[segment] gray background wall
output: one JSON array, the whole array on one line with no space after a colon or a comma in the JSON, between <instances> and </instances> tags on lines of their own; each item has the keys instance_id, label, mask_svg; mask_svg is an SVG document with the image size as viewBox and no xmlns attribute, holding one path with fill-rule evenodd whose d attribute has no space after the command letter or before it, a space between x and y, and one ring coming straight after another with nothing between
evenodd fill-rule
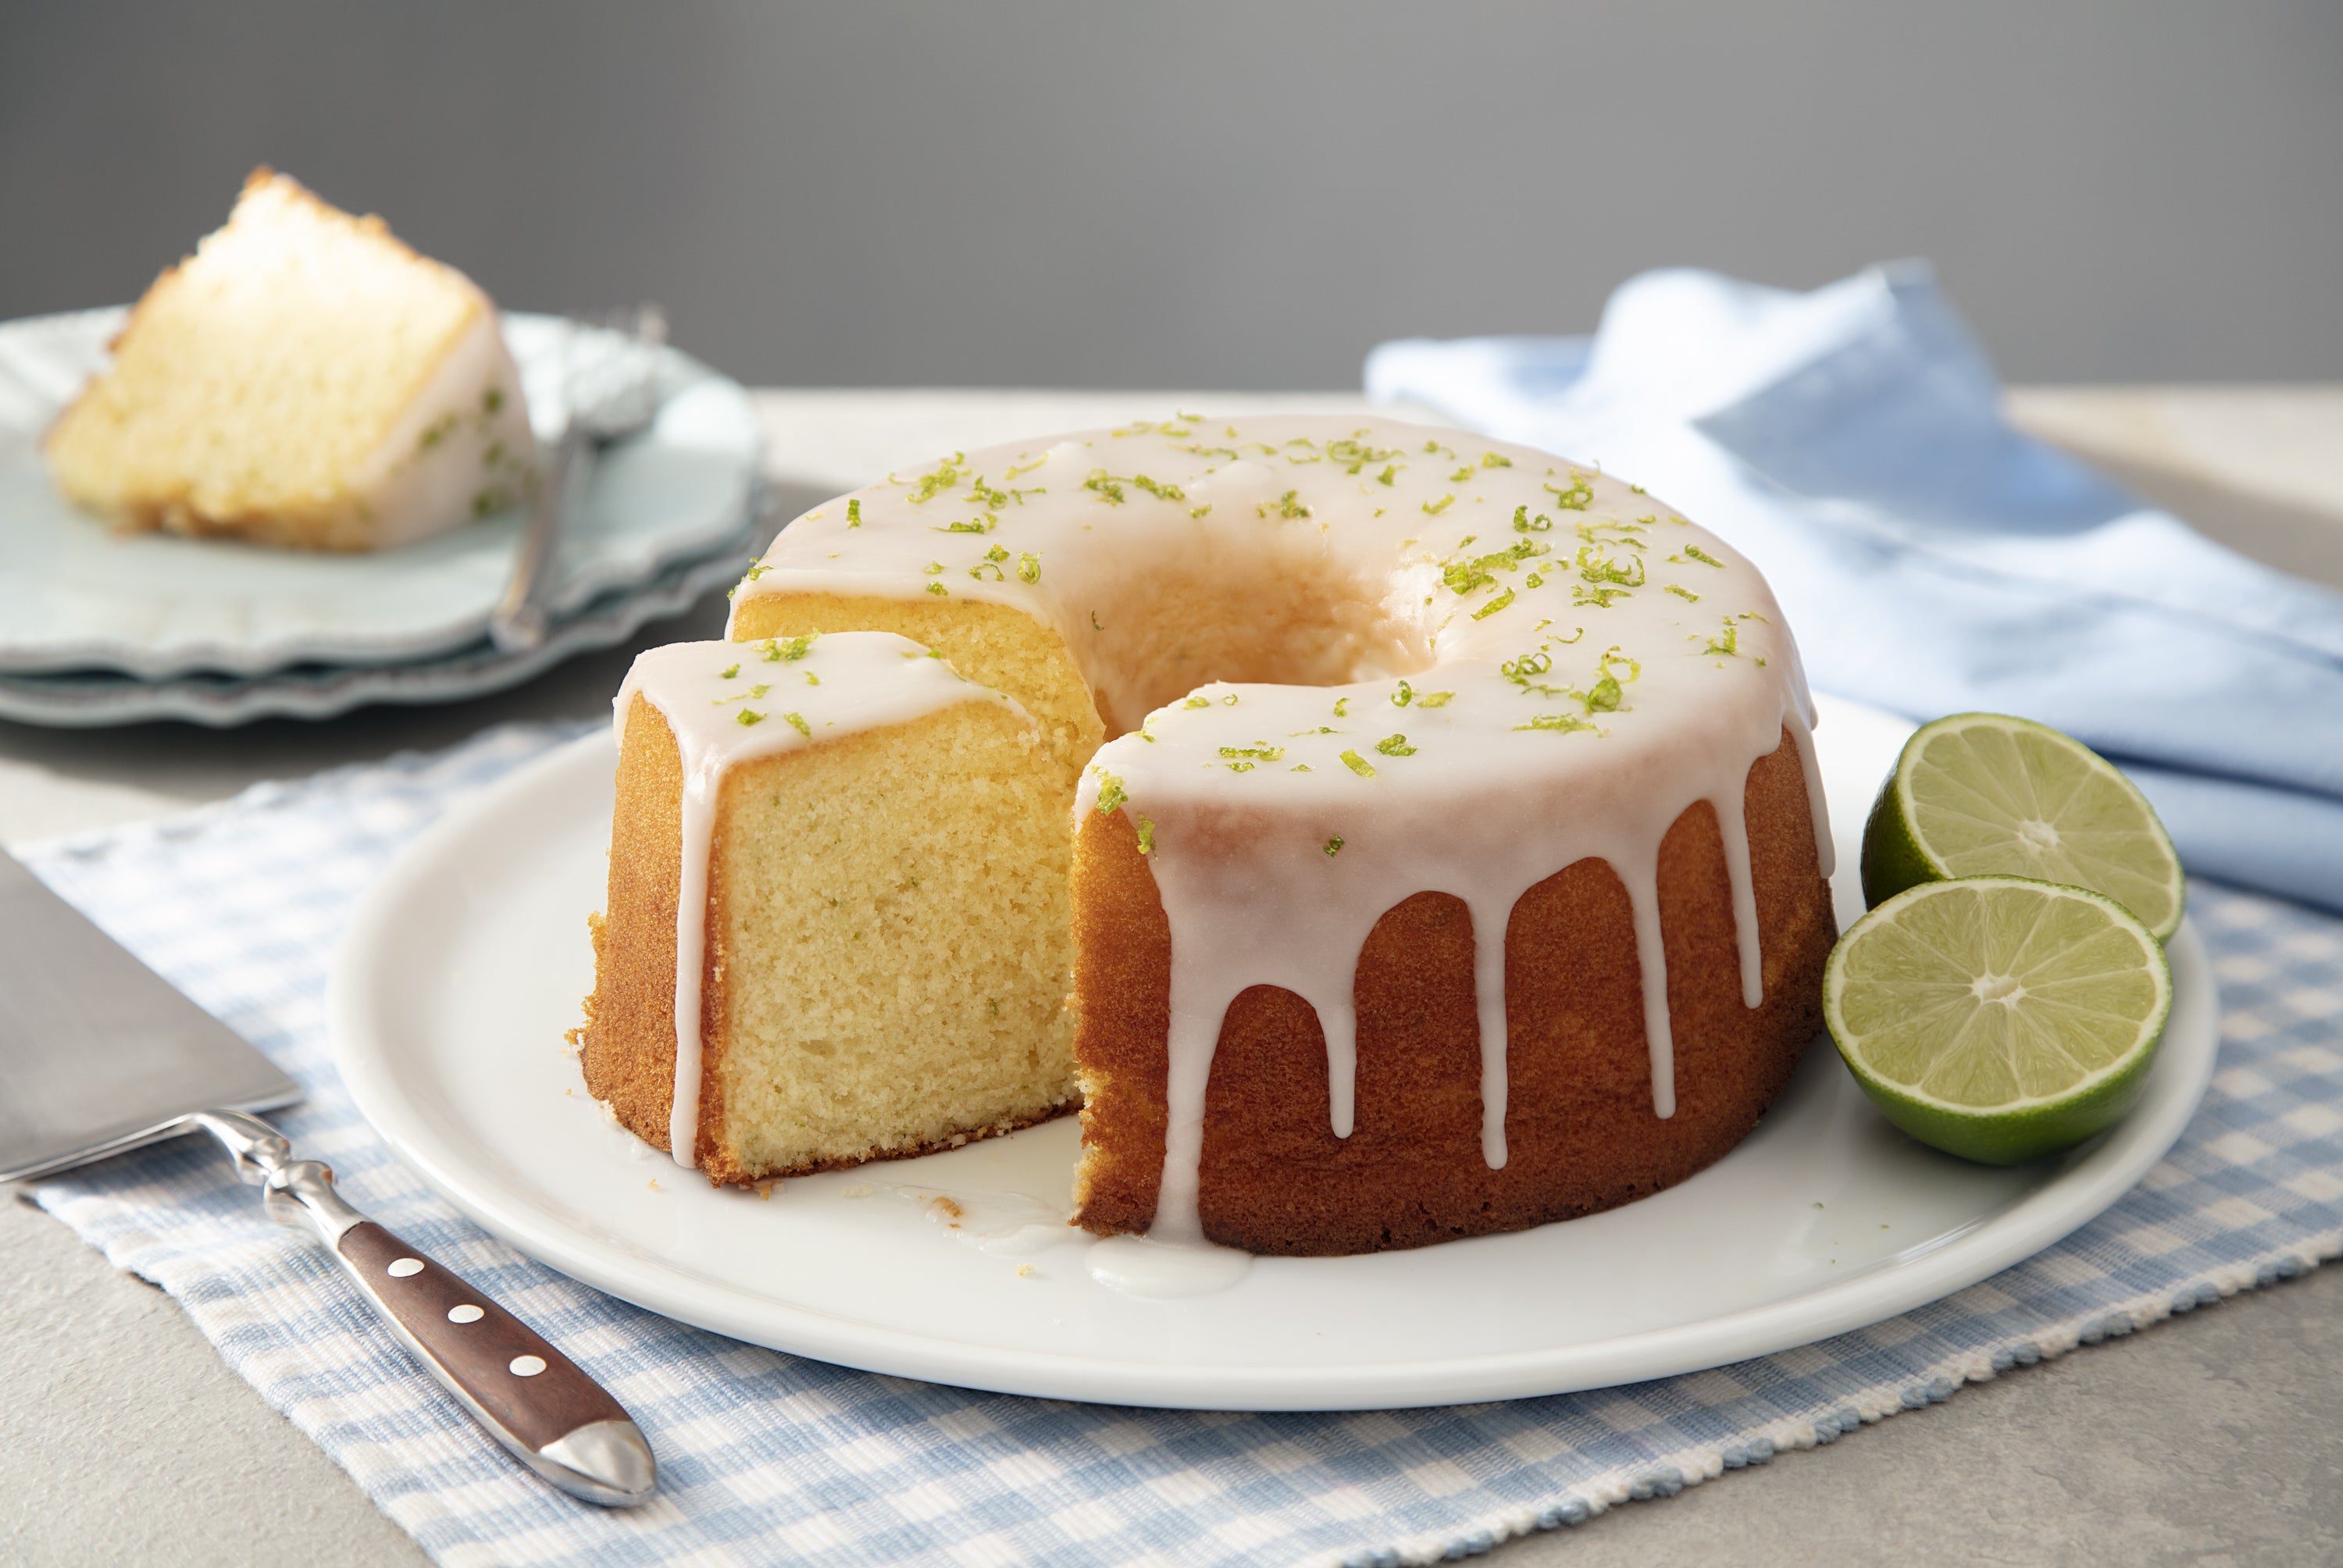
<instances>
[{"instance_id":1,"label":"gray background wall","mask_svg":"<svg viewBox=\"0 0 2343 1568\"><path fill-rule=\"evenodd\" d=\"M507 305L557 308L653 296L669 304L682 344L759 383L1351 387L1367 347L1390 335L1585 330L1616 280L1654 264L1700 263L1783 286L1813 286L1885 256L1931 256L2010 377L2029 379L2343 378L2343 16L2336 0L1878 0L1252 3L666 4L75 5L0 0L0 317L127 298L222 216L245 169L266 159L472 273Z\"/></svg>"}]
</instances>

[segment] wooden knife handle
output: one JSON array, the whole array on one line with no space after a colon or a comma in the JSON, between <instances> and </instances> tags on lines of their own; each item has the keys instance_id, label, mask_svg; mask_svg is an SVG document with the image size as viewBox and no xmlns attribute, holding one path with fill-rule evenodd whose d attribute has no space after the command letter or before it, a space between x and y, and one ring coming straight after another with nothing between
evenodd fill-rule
<instances>
[{"instance_id":1,"label":"wooden knife handle","mask_svg":"<svg viewBox=\"0 0 2343 1568\"><path fill-rule=\"evenodd\" d=\"M373 1221L365 1220L343 1233L336 1248L348 1270L385 1318L402 1332L419 1361L498 1432L535 1453L579 1429L598 1422L626 1422L630 1419L617 1401L549 1342L484 1293Z\"/></svg>"},{"instance_id":2,"label":"wooden knife handle","mask_svg":"<svg viewBox=\"0 0 2343 1568\"><path fill-rule=\"evenodd\" d=\"M243 1112L225 1110L194 1113L186 1123L209 1132L230 1153L243 1180L262 1188L266 1211L279 1224L308 1231L336 1253L349 1276L412 1355L505 1447L531 1470L575 1497L606 1506L632 1506L650 1499L657 1488L657 1464L649 1442L617 1401L553 1345L487 1295L351 1207L336 1191L330 1168L316 1161L294 1159L289 1143L266 1123Z\"/></svg>"}]
</instances>

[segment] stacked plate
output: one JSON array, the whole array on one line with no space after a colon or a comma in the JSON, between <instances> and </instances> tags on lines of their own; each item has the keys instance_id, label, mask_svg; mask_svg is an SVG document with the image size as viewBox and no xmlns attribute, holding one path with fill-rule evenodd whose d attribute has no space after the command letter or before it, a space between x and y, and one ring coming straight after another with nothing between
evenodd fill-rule
<instances>
[{"instance_id":1,"label":"stacked plate","mask_svg":"<svg viewBox=\"0 0 2343 1568\"><path fill-rule=\"evenodd\" d=\"M648 620L678 613L743 571L761 539L760 432L746 390L684 355L663 350L661 407L650 427L605 452L564 535L553 565L553 628L540 647L518 654L496 650L485 634L526 517L517 510L401 549L365 555L307 554L158 534L121 535L65 504L49 483L37 442L59 408L100 366L125 312L112 308L0 324L0 718L53 726L99 726L167 718L226 727L272 715L322 719L369 702L447 702L515 686L575 653L619 642ZM504 325L533 407L553 407L559 325L553 317L510 314Z\"/></svg>"}]
</instances>

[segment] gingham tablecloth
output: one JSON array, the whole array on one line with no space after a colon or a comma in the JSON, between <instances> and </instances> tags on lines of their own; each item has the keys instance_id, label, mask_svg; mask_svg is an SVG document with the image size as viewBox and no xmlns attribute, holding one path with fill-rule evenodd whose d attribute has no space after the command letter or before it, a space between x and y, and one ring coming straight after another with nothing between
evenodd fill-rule
<instances>
[{"instance_id":1,"label":"gingham tablecloth","mask_svg":"<svg viewBox=\"0 0 2343 1568\"><path fill-rule=\"evenodd\" d=\"M2222 1059L2203 1108L2165 1162L2099 1220L2024 1264L1927 1308L1805 1348L1685 1377L1574 1395L1456 1408L1325 1415L1177 1412L1081 1405L962 1391L851 1371L736 1343L605 1298L490 1240L398 1165L355 1111L328 1061L322 1002L330 952L356 900L398 849L451 803L577 731L520 727L492 731L450 751L269 786L184 818L41 846L24 857L45 879L302 1081L310 1098L280 1121L304 1153L329 1161L353 1201L486 1287L562 1345L630 1409L659 1451L664 1492L642 1510L606 1513L558 1495L510 1461L392 1344L320 1250L270 1223L222 1158L186 1141L38 1186L37 1201L116 1263L168 1290L236 1370L356 1478L380 1509L443 1563L1407 1563L1472 1553L1514 1534L1580 1523L1621 1501L1655 1497L1952 1395L1960 1386L2302 1271L2343 1249L2343 923L2270 899L2197 884L2191 897L2223 987Z\"/></svg>"}]
</instances>

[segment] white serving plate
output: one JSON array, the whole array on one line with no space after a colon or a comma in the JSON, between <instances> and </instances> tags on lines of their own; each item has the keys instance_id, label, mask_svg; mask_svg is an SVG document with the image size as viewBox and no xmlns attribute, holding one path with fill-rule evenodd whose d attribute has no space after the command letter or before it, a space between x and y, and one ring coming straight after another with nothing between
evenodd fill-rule
<instances>
[{"instance_id":1,"label":"white serving plate","mask_svg":"<svg viewBox=\"0 0 2343 1568\"><path fill-rule=\"evenodd\" d=\"M2114 1132L2056 1161L2011 1171L1973 1166L1912 1143L1875 1113L1826 1044L1818 1044L1755 1134L1715 1167L1655 1197L1588 1219L1409 1251L1337 1259L1261 1259L1229 1290L1180 1300L1141 1299L1097 1282L1087 1265L1088 1240L1063 1226L1079 1135L1071 1120L937 1156L784 1182L766 1199L709 1186L616 1127L587 1095L562 1040L592 980L585 917L601 902L614 753L598 734L531 764L433 829L401 856L363 904L337 957L328 1002L337 1062L359 1107L404 1160L459 1208L522 1251L591 1285L679 1320L777 1349L897 1375L1023 1394L1128 1404L1256 1410L1383 1408L1539 1395L1687 1372L1784 1349L1890 1317L1985 1278L2067 1234L2129 1190L2175 1141L2198 1102L2216 1057L2216 991L2203 945L2190 926L2170 944L2177 991L2164 1045L2140 1108ZM1871 795L1910 727L1874 711L1826 699L1818 739L1842 867L1835 886L1843 923L1860 911L1854 851ZM965 1211L959 1231L942 1223L939 1194Z\"/></svg>"},{"instance_id":2,"label":"white serving plate","mask_svg":"<svg viewBox=\"0 0 2343 1568\"><path fill-rule=\"evenodd\" d=\"M120 535L66 504L53 488L37 445L58 409L99 367L125 312L109 308L0 323L0 672L111 670L155 682L199 671L257 677L299 664L391 665L447 655L480 638L508 576L524 514L518 509L394 551L326 555L152 533ZM649 581L673 563L716 554L744 524L758 480L762 435L746 391L698 362L669 349L662 357L663 405L649 429L606 452L557 556L548 603L555 617L572 616L610 593ZM548 407L558 371L558 320L512 313L504 326L534 409Z\"/></svg>"}]
</instances>

